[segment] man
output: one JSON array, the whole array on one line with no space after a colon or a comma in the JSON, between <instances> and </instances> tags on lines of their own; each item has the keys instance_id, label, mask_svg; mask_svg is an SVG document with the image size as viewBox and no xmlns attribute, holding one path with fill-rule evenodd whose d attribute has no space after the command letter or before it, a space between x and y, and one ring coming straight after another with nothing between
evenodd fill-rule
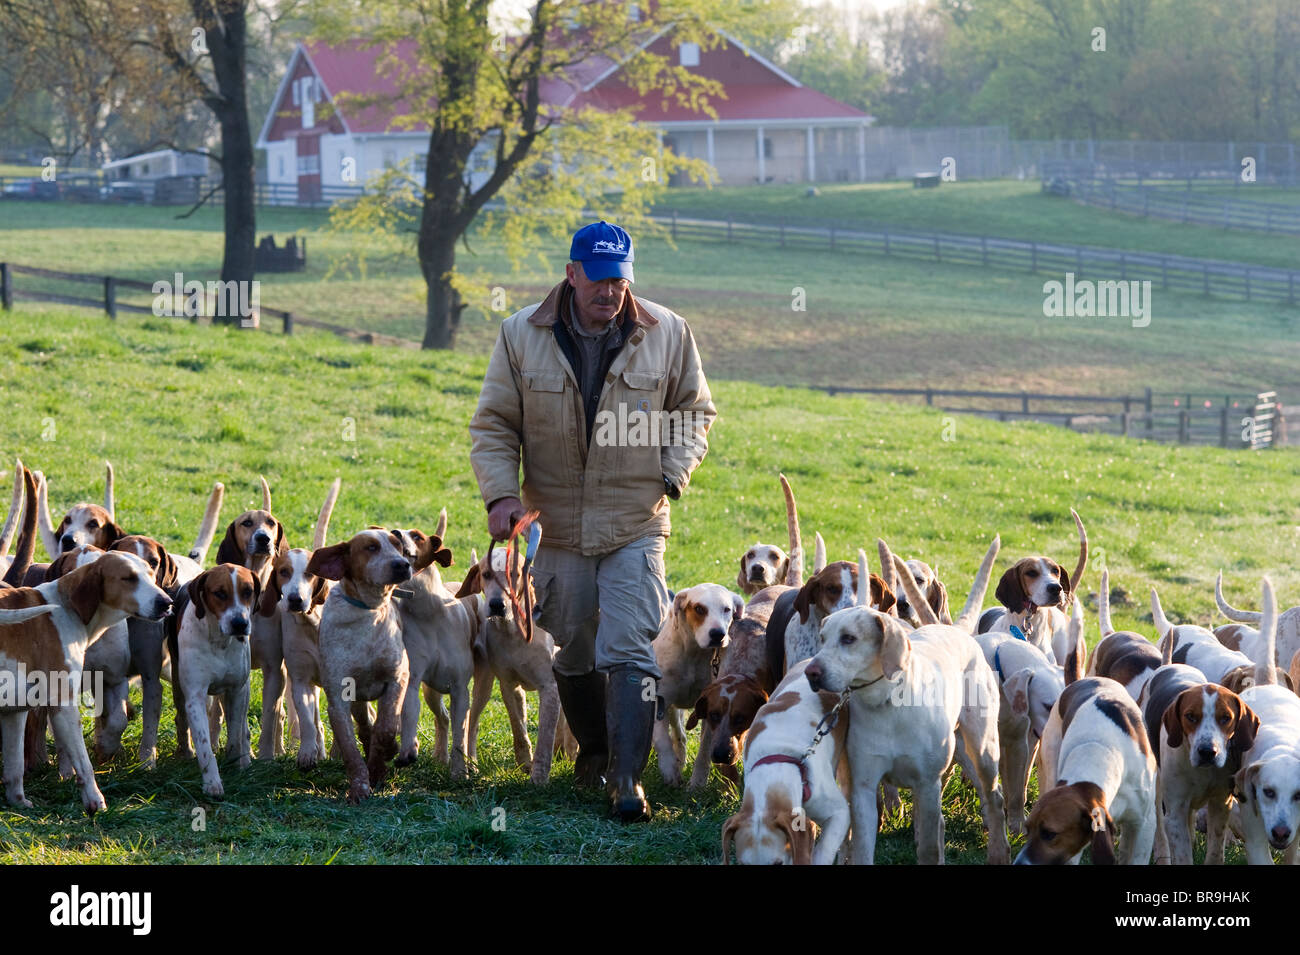
<instances>
[{"instance_id":1,"label":"man","mask_svg":"<svg viewBox=\"0 0 1300 955\"><path fill-rule=\"evenodd\" d=\"M574 234L565 278L540 304L526 307L503 321L471 427L473 467L487 508L492 539L503 539L526 510L539 510L543 539L533 566L539 622L562 648L553 662L563 709L580 746L575 771L580 785L608 785L613 814L626 821L646 820L651 815L640 781L650 750L660 676L651 644L670 606L663 559L670 526L668 498L678 498L707 450L707 431L716 415L692 335L684 320L669 309L632 296L634 248L626 231L601 220Z\"/></svg>"}]
</instances>

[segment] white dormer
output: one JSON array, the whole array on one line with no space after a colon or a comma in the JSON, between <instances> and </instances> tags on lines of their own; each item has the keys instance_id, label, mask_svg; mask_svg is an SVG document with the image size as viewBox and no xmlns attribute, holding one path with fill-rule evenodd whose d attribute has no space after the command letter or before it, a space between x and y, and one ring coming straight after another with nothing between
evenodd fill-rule
<instances>
[{"instance_id":1,"label":"white dormer","mask_svg":"<svg viewBox=\"0 0 1300 955\"><path fill-rule=\"evenodd\" d=\"M700 46L696 43L687 42L680 45L679 50L679 62L681 67L698 67L700 62Z\"/></svg>"}]
</instances>

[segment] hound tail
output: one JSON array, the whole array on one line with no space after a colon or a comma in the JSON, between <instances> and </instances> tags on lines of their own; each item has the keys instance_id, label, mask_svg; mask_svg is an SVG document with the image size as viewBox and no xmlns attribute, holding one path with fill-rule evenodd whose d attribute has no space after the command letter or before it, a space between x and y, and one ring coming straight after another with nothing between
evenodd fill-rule
<instances>
[{"instance_id":1,"label":"hound tail","mask_svg":"<svg viewBox=\"0 0 1300 955\"><path fill-rule=\"evenodd\" d=\"M272 510L271 499L271 494L268 483L263 476L259 476L259 480L262 493L262 509L269 512Z\"/></svg>"},{"instance_id":2,"label":"hound tail","mask_svg":"<svg viewBox=\"0 0 1300 955\"><path fill-rule=\"evenodd\" d=\"M36 471L34 475L37 481L38 525L42 542L51 561L59 556L60 551L55 534L55 529L48 507L48 481L42 472Z\"/></svg>"},{"instance_id":3,"label":"hound tail","mask_svg":"<svg viewBox=\"0 0 1300 955\"><path fill-rule=\"evenodd\" d=\"M0 626L8 626L20 624L39 616L52 612L56 606L52 604L44 604L35 606L22 608L0 609Z\"/></svg>"},{"instance_id":4,"label":"hound tail","mask_svg":"<svg viewBox=\"0 0 1300 955\"><path fill-rule=\"evenodd\" d=\"M1081 603L1075 595L1071 597L1072 608L1071 618L1068 631L1071 647L1070 651L1064 664L1064 683L1069 685L1083 678L1084 672L1083 660L1081 654L1087 645L1083 642L1083 631L1084 623Z\"/></svg>"},{"instance_id":5,"label":"hound tail","mask_svg":"<svg viewBox=\"0 0 1300 955\"><path fill-rule=\"evenodd\" d=\"M440 511L434 534L440 541L445 539L448 522L447 510L444 506Z\"/></svg>"},{"instance_id":6,"label":"hound tail","mask_svg":"<svg viewBox=\"0 0 1300 955\"><path fill-rule=\"evenodd\" d=\"M1077 513L1071 508L1071 514L1075 521L1079 537L1079 555L1074 574L1071 579L1072 590L1077 591L1081 584L1082 578L1087 566L1088 554L1088 541L1086 532L1083 522Z\"/></svg>"},{"instance_id":7,"label":"hound tail","mask_svg":"<svg viewBox=\"0 0 1300 955\"><path fill-rule=\"evenodd\" d=\"M882 577L890 591L897 596L899 589L894 566L894 556L884 539L877 538L878 555L881 561L882 571Z\"/></svg>"},{"instance_id":8,"label":"hound tail","mask_svg":"<svg viewBox=\"0 0 1300 955\"><path fill-rule=\"evenodd\" d=\"M11 504L3 528L0 532L0 557L7 555L14 538L24 498L24 467L20 459L16 459L14 470L14 486Z\"/></svg>"},{"instance_id":9,"label":"hound tail","mask_svg":"<svg viewBox=\"0 0 1300 955\"><path fill-rule=\"evenodd\" d=\"M803 581L803 557L801 543L801 535L796 505L792 490L784 474L779 475L785 501L789 542L789 559L785 585L801 588Z\"/></svg>"},{"instance_id":10,"label":"hound tail","mask_svg":"<svg viewBox=\"0 0 1300 955\"><path fill-rule=\"evenodd\" d=\"M115 521L115 491L114 472L111 462L106 461L106 475L104 507L108 514L110 519Z\"/></svg>"},{"instance_id":11,"label":"hound tail","mask_svg":"<svg viewBox=\"0 0 1300 955\"><path fill-rule=\"evenodd\" d=\"M1103 638L1114 631L1111 620L1109 605L1109 584L1108 569L1103 569L1101 575L1101 584L1098 599L1098 611L1101 635Z\"/></svg>"},{"instance_id":12,"label":"hound tail","mask_svg":"<svg viewBox=\"0 0 1300 955\"><path fill-rule=\"evenodd\" d=\"M328 527L332 514L340 492L341 484L341 478L335 478L330 487L316 522L313 538L313 550L324 547L327 539Z\"/></svg>"},{"instance_id":13,"label":"hound tail","mask_svg":"<svg viewBox=\"0 0 1300 955\"><path fill-rule=\"evenodd\" d=\"M23 475L26 501L23 518L23 526L18 538L17 548L12 562L4 576L4 582L18 588L31 565L35 553L37 516L35 480L30 471L20 465Z\"/></svg>"},{"instance_id":14,"label":"hound tail","mask_svg":"<svg viewBox=\"0 0 1300 955\"><path fill-rule=\"evenodd\" d=\"M1158 639L1162 640L1169 638L1171 643L1173 642L1170 636L1173 626L1164 614L1157 592L1153 587L1151 593L1151 604L1153 619L1156 627Z\"/></svg>"},{"instance_id":15,"label":"hound tail","mask_svg":"<svg viewBox=\"0 0 1300 955\"><path fill-rule=\"evenodd\" d=\"M923 626L940 622L925 597L917 586L904 561L897 556L893 556L895 572L910 602ZM979 601L983 600L983 591L987 588L988 577L985 573L984 583L980 588ZM986 558L986 562L991 565L991 558ZM966 626L967 632L971 627Z\"/></svg>"},{"instance_id":16,"label":"hound tail","mask_svg":"<svg viewBox=\"0 0 1300 955\"><path fill-rule=\"evenodd\" d=\"M962 611L954 625L973 635L981 613L983 601L991 578L993 565L1000 547L1000 535L995 535L980 566L976 577ZM910 578L910 574L902 574L905 581ZM928 603L922 598L920 602L928 607Z\"/></svg>"},{"instance_id":17,"label":"hound tail","mask_svg":"<svg viewBox=\"0 0 1300 955\"><path fill-rule=\"evenodd\" d=\"M1275 672L1277 616L1277 607L1276 598L1270 578L1266 574L1262 580L1262 620L1260 629L1265 641L1265 651L1255 665L1255 685L1272 685L1277 683Z\"/></svg>"},{"instance_id":18,"label":"hound tail","mask_svg":"<svg viewBox=\"0 0 1300 955\"><path fill-rule=\"evenodd\" d=\"M1215 594L1216 603L1221 613L1230 620L1255 626L1261 627L1263 613L1242 610L1232 607L1223 596L1222 587L1222 571L1220 570L1216 579Z\"/></svg>"},{"instance_id":19,"label":"hound tail","mask_svg":"<svg viewBox=\"0 0 1300 955\"><path fill-rule=\"evenodd\" d=\"M824 570L827 564L826 548L825 543L819 532L815 532L815 548L813 566L813 573L816 574Z\"/></svg>"},{"instance_id":20,"label":"hound tail","mask_svg":"<svg viewBox=\"0 0 1300 955\"><path fill-rule=\"evenodd\" d=\"M865 551L860 548L858 554L858 581L855 605L865 607L870 605L870 575Z\"/></svg>"},{"instance_id":21,"label":"hound tail","mask_svg":"<svg viewBox=\"0 0 1300 955\"><path fill-rule=\"evenodd\" d=\"M213 486L195 543L188 556L201 565L205 563L207 552L215 536L224 495L224 485L220 482L216 482Z\"/></svg>"}]
</instances>

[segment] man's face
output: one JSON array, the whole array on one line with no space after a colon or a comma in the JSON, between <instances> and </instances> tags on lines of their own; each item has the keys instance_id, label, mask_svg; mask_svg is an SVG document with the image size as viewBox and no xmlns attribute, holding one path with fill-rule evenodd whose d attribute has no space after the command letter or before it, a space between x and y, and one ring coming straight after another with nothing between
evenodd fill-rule
<instances>
[{"instance_id":1,"label":"man's face","mask_svg":"<svg viewBox=\"0 0 1300 955\"><path fill-rule=\"evenodd\" d=\"M612 278L595 281L587 279L581 263L570 262L566 266L566 277L575 290L575 301L580 318L588 327L600 327L606 325L621 311L630 283L626 279Z\"/></svg>"}]
</instances>

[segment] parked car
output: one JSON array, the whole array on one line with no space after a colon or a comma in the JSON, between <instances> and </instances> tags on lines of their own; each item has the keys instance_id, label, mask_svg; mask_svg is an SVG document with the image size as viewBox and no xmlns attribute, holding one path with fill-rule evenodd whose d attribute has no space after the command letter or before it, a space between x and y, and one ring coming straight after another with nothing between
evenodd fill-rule
<instances>
[{"instance_id":1,"label":"parked car","mask_svg":"<svg viewBox=\"0 0 1300 955\"><path fill-rule=\"evenodd\" d=\"M100 188L100 200L111 202L132 203L144 203L148 201L148 196L143 188L128 182L119 181L110 183Z\"/></svg>"},{"instance_id":2,"label":"parked car","mask_svg":"<svg viewBox=\"0 0 1300 955\"><path fill-rule=\"evenodd\" d=\"M9 181L5 183L1 195L7 199L46 200L57 200L60 196L59 185L57 181L47 181L37 178L23 178Z\"/></svg>"}]
</instances>

